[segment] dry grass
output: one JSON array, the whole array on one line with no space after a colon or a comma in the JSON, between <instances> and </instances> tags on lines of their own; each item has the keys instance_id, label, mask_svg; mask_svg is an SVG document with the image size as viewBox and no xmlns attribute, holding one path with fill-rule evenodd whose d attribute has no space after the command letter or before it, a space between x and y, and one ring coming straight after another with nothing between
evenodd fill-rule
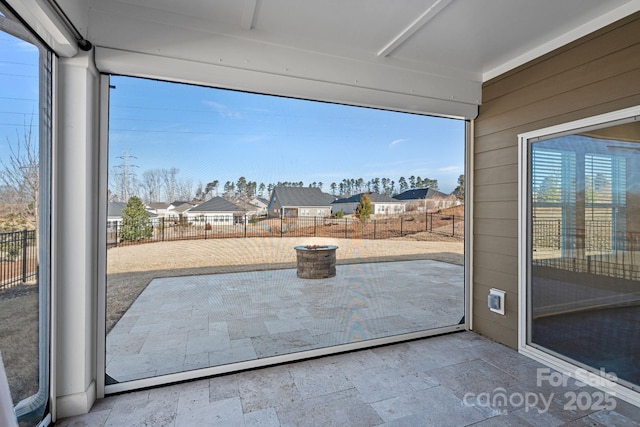
<instances>
[{"instance_id":1,"label":"dry grass","mask_svg":"<svg viewBox=\"0 0 640 427\"><path fill-rule=\"evenodd\" d=\"M382 257L442 253L462 253L462 240L458 238L451 238L430 233L385 240L340 239L323 237L227 239L160 242L149 244L109 248L107 256L107 275L111 274L164 270L227 266L266 265L295 262L295 254L294 247L300 245L336 245L340 248L337 252L337 260L378 258Z\"/></svg>"},{"instance_id":2,"label":"dry grass","mask_svg":"<svg viewBox=\"0 0 640 427\"><path fill-rule=\"evenodd\" d=\"M38 387L38 294L36 284L23 285L0 291L0 349L4 363L7 368L7 376L13 400L17 402L35 393Z\"/></svg>"}]
</instances>

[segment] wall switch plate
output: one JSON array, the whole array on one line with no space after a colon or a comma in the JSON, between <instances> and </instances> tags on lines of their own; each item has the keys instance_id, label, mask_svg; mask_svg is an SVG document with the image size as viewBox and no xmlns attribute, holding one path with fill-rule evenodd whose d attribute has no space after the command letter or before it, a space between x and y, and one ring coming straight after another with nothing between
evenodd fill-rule
<instances>
[{"instance_id":1,"label":"wall switch plate","mask_svg":"<svg viewBox=\"0 0 640 427\"><path fill-rule=\"evenodd\" d=\"M505 297L505 291L500 290L491 288L488 296L488 307L491 311L499 314L504 315L505 311L504 307Z\"/></svg>"}]
</instances>

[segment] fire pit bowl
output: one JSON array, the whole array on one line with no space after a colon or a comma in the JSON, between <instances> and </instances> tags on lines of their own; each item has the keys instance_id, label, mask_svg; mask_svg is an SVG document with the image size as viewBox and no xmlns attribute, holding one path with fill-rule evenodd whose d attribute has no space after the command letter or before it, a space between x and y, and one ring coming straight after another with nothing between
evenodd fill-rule
<instances>
[{"instance_id":1,"label":"fire pit bowl","mask_svg":"<svg viewBox=\"0 0 640 427\"><path fill-rule=\"evenodd\" d=\"M305 246L298 246L294 247L297 253L297 277L308 279L318 279L334 277L336 274L335 262L336 264L336 249L339 247L332 245L309 245Z\"/></svg>"}]
</instances>

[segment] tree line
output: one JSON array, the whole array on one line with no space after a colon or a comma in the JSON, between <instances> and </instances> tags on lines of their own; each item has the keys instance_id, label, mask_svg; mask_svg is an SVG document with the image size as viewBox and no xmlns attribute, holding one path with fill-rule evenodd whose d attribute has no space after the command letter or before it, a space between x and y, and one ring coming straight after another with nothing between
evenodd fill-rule
<instances>
[{"instance_id":1,"label":"tree line","mask_svg":"<svg viewBox=\"0 0 640 427\"><path fill-rule=\"evenodd\" d=\"M386 177L378 177L367 180L363 178L345 178L340 181L328 183L314 181L306 184L302 181L280 181L273 183L258 182L241 175L235 182L228 180L224 182L214 179L208 182L199 182L195 185L191 178L179 177L179 168L156 168L144 170L138 178L137 167L133 162L135 157L126 152L120 158L122 162L112 168L109 193L109 200L127 202L131 196L137 196L146 203L171 202L178 200L187 201L203 201L219 196L232 200L239 199L252 199L256 197L268 198L275 186L303 187L318 188L337 197L347 197L362 193L376 193L391 196L413 189L431 188L439 191L438 180L414 175L407 177L401 176L396 180ZM460 197L464 188L464 176L460 175L456 192Z\"/></svg>"}]
</instances>

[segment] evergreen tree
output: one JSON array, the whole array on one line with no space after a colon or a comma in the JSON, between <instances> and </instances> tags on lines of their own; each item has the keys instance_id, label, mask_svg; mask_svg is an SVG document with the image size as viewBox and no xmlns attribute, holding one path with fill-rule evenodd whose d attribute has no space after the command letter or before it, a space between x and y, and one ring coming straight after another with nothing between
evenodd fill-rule
<instances>
[{"instance_id":1,"label":"evergreen tree","mask_svg":"<svg viewBox=\"0 0 640 427\"><path fill-rule=\"evenodd\" d=\"M372 213L373 207L371 203L369 194L363 194L359 203L355 211L355 216L362 222L360 223L365 223L370 217Z\"/></svg>"},{"instance_id":2,"label":"evergreen tree","mask_svg":"<svg viewBox=\"0 0 640 427\"><path fill-rule=\"evenodd\" d=\"M122 211L122 225L120 229L120 238L124 241L137 241L151 238L153 231L148 212L146 211L145 207L140 198L135 196L130 198L126 206Z\"/></svg>"},{"instance_id":3,"label":"evergreen tree","mask_svg":"<svg viewBox=\"0 0 640 427\"><path fill-rule=\"evenodd\" d=\"M400 192L404 192L404 191L408 190L408 184L403 175L401 178L400 176L398 183Z\"/></svg>"},{"instance_id":4,"label":"evergreen tree","mask_svg":"<svg viewBox=\"0 0 640 427\"><path fill-rule=\"evenodd\" d=\"M465 185L465 177L464 175L460 175L458 179L458 185L455 190L456 194L459 199L464 199Z\"/></svg>"},{"instance_id":5,"label":"evergreen tree","mask_svg":"<svg viewBox=\"0 0 640 427\"><path fill-rule=\"evenodd\" d=\"M561 198L561 192L560 185L556 176L548 175L542 181L539 185L537 191L534 195L535 200L538 202L559 202Z\"/></svg>"},{"instance_id":6,"label":"evergreen tree","mask_svg":"<svg viewBox=\"0 0 640 427\"><path fill-rule=\"evenodd\" d=\"M334 182L333 181L330 185L331 193L332 195L336 195L337 188L337 184Z\"/></svg>"}]
</instances>

